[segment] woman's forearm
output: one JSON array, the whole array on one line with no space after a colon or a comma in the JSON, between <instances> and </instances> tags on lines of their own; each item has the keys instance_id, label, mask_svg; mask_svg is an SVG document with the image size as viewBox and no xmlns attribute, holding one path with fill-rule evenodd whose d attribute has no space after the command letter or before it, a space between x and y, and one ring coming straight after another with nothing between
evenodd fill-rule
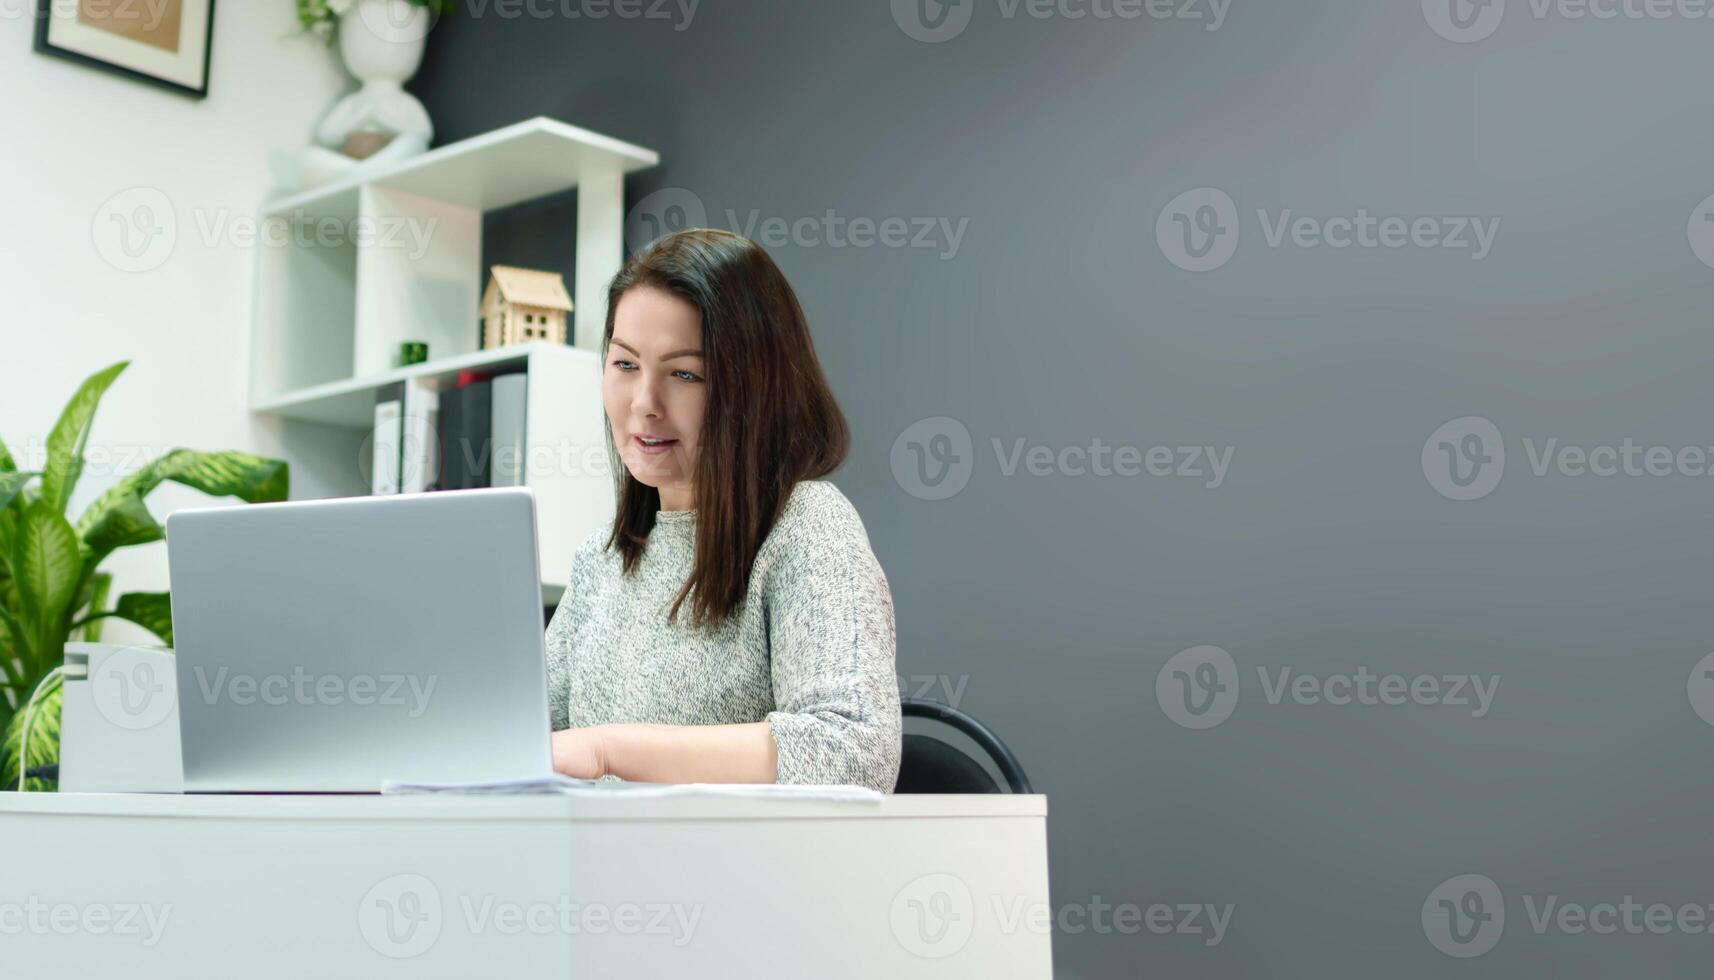
<instances>
[{"instance_id":1,"label":"woman's forearm","mask_svg":"<svg viewBox=\"0 0 1714 980\"><path fill-rule=\"evenodd\" d=\"M617 724L598 726L604 770L628 781L666 783L773 783L777 777L776 748L768 721L754 723L699 726L683 726L648 724Z\"/></svg>"}]
</instances>

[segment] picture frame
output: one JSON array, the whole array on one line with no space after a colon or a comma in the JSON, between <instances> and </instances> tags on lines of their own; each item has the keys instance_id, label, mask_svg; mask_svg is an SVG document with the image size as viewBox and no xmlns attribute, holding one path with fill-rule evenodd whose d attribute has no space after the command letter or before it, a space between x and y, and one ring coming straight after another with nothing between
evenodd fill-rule
<instances>
[{"instance_id":1,"label":"picture frame","mask_svg":"<svg viewBox=\"0 0 1714 980\"><path fill-rule=\"evenodd\" d=\"M38 0L34 51L198 99L208 95L212 46L215 0Z\"/></svg>"}]
</instances>

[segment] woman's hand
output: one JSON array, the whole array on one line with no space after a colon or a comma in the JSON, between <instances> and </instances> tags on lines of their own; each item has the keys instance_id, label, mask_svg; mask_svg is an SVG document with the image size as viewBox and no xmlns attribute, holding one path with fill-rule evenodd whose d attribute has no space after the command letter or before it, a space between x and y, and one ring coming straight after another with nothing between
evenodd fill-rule
<instances>
[{"instance_id":1,"label":"woman's hand","mask_svg":"<svg viewBox=\"0 0 1714 980\"><path fill-rule=\"evenodd\" d=\"M557 771L572 776L613 775L630 782L667 783L773 783L777 776L776 749L768 720L754 723L696 726L637 723L615 723L554 732L554 764Z\"/></svg>"},{"instance_id":2,"label":"woman's hand","mask_svg":"<svg viewBox=\"0 0 1714 980\"><path fill-rule=\"evenodd\" d=\"M598 779L607 772L605 748L601 728L597 727L571 728L552 733L552 764L555 771L569 777L588 779Z\"/></svg>"}]
</instances>

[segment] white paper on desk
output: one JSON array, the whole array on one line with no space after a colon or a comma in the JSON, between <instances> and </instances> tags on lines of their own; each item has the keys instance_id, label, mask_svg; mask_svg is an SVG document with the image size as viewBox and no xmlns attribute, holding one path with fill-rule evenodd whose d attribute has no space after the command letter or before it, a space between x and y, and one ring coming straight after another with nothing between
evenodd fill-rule
<instances>
[{"instance_id":1,"label":"white paper on desk","mask_svg":"<svg viewBox=\"0 0 1714 980\"><path fill-rule=\"evenodd\" d=\"M474 795L512 795L555 794L581 796L606 796L621 795L631 798L686 797L762 799L793 799L878 805L884 798L883 794L865 787L838 785L756 784L662 784L580 779L554 774L546 777L457 784L415 783L384 781L380 791L385 795L437 794Z\"/></svg>"},{"instance_id":2,"label":"white paper on desk","mask_svg":"<svg viewBox=\"0 0 1714 980\"><path fill-rule=\"evenodd\" d=\"M381 792L386 795L433 794L439 793L471 795L515 795L546 794L581 791L596 788L600 784L595 780L576 779L557 774L545 777L502 780L473 783L414 783L391 780L382 781Z\"/></svg>"}]
</instances>

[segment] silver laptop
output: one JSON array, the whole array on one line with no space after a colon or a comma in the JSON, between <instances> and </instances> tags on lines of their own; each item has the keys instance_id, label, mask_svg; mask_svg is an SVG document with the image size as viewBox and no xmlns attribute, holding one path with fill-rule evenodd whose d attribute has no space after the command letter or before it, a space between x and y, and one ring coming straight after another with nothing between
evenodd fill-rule
<instances>
[{"instance_id":1,"label":"silver laptop","mask_svg":"<svg viewBox=\"0 0 1714 980\"><path fill-rule=\"evenodd\" d=\"M534 501L528 488L502 488L183 510L168 516L167 531L185 790L189 792L377 792L385 780L446 783L535 778L552 773Z\"/></svg>"}]
</instances>

